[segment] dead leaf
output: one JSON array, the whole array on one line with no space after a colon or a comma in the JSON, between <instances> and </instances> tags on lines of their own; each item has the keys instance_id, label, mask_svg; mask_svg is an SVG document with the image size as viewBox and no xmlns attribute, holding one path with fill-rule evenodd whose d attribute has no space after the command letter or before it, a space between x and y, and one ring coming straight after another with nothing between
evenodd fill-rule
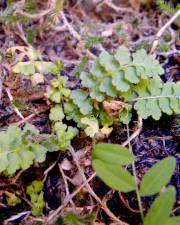
<instances>
[{"instance_id":1,"label":"dead leaf","mask_svg":"<svg viewBox=\"0 0 180 225\"><path fill-rule=\"evenodd\" d=\"M106 101L103 101L103 106L106 112L111 116L115 116L119 114L119 113L123 111L124 107L124 103L121 101L114 100L108 101L104 100Z\"/></svg>"},{"instance_id":2,"label":"dead leaf","mask_svg":"<svg viewBox=\"0 0 180 225\"><path fill-rule=\"evenodd\" d=\"M43 83L44 82L44 78L43 74L37 73L33 74L35 75L31 75L30 79L32 83L33 86L35 86L40 83Z\"/></svg>"},{"instance_id":3,"label":"dead leaf","mask_svg":"<svg viewBox=\"0 0 180 225\"><path fill-rule=\"evenodd\" d=\"M70 161L66 158L61 162L61 168L64 170L68 171L72 169L73 167L73 166Z\"/></svg>"}]
</instances>

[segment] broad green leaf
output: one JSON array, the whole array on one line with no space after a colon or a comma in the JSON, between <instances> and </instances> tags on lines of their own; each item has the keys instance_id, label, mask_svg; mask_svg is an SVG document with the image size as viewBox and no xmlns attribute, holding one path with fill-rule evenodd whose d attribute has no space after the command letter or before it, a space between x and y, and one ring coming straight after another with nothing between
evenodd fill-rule
<instances>
[{"instance_id":1,"label":"broad green leaf","mask_svg":"<svg viewBox=\"0 0 180 225\"><path fill-rule=\"evenodd\" d=\"M169 115L171 115L173 113L170 105L170 99L165 97L166 98L159 98L159 105L162 111L168 114ZM172 85L171 83L167 83L165 84L164 85L162 91L162 95L167 96L171 96L172 94ZM178 107L178 102L177 105Z\"/></svg>"},{"instance_id":2,"label":"broad green leaf","mask_svg":"<svg viewBox=\"0 0 180 225\"><path fill-rule=\"evenodd\" d=\"M172 186L170 186L166 191L166 192L161 193L154 201L146 216L145 217L143 224L144 225L166 225L166 223L169 217L176 199L176 192L174 187Z\"/></svg>"},{"instance_id":3,"label":"broad green leaf","mask_svg":"<svg viewBox=\"0 0 180 225\"><path fill-rule=\"evenodd\" d=\"M52 90L49 95L49 100L50 98L52 102L59 103L61 102L62 97L60 92L53 90Z\"/></svg>"},{"instance_id":4,"label":"broad green leaf","mask_svg":"<svg viewBox=\"0 0 180 225\"><path fill-rule=\"evenodd\" d=\"M28 133L32 135L36 135L35 136L39 135L40 132L39 131L35 126L29 123L25 124L25 125L23 129L23 133L25 134Z\"/></svg>"},{"instance_id":5,"label":"broad green leaf","mask_svg":"<svg viewBox=\"0 0 180 225\"><path fill-rule=\"evenodd\" d=\"M130 110L124 109L123 111L119 113L119 118L121 122L125 124L129 124L131 120L132 116L132 114Z\"/></svg>"},{"instance_id":6,"label":"broad green leaf","mask_svg":"<svg viewBox=\"0 0 180 225\"><path fill-rule=\"evenodd\" d=\"M4 171L5 169L6 171L6 167L7 169L9 162L8 164L8 160L7 155L2 153L0 149L0 172Z\"/></svg>"},{"instance_id":7,"label":"broad green leaf","mask_svg":"<svg viewBox=\"0 0 180 225\"><path fill-rule=\"evenodd\" d=\"M130 82L135 84L139 83L140 79L138 78L135 67L127 67L124 72L125 74L125 78Z\"/></svg>"},{"instance_id":8,"label":"broad green leaf","mask_svg":"<svg viewBox=\"0 0 180 225\"><path fill-rule=\"evenodd\" d=\"M135 184L133 176L125 169L120 166L116 164L110 164L106 162L102 161L98 159L94 159L92 163L93 167L95 170L97 174L106 184L112 188L121 192L125 192L126 193L135 190Z\"/></svg>"},{"instance_id":9,"label":"broad green leaf","mask_svg":"<svg viewBox=\"0 0 180 225\"><path fill-rule=\"evenodd\" d=\"M62 107L60 105L56 105L53 109L52 107L50 111L49 117L51 121L56 121L54 122L58 121L62 121L63 120L65 116L63 112Z\"/></svg>"},{"instance_id":10,"label":"broad green leaf","mask_svg":"<svg viewBox=\"0 0 180 225\"><path fill-rule=\"evenodd\" d=\"M146 108L149 112L149 113L152 117L153 119L158 120L159 120L162 114L162 113L158 104L158 99L147 99L146 104Z\"/></svg>"},{"instance_id":11,"label":"broad green leaf","mask_svg":"<svg viewBox=\"0 0 180 225\"><path fill-rule=\"evenodd\" d=\"M115 53L115 58L120 64L121 65L129 64L131 61L130 53L128 49L129 48L127 48L124 46L120 46L117 50L116 55Z\"/></svg>"},{"instance_id":12,"label":"broad green leaf","mask_svg":"<svg viewBox=\"0 0 180 225\"><path fill-rule=\"evenodd\" d=\"M50 62L42 61L35 61L35 63L34 61L37 72L41 73L42 74L50 72L52 72L52 70L53 70L55 66L54 63Z\"/></svg>"},{"instance_id":13,"label":"broad green leaf","mask_svg":"<svg viewBox=\"0 0 180 225\"><path fill-rule=\"evenodd\" d=\"M19 156L16 152L17 151L13 152L7 156L8 158L8 167L6 169L8 174L12 174L16 172L16 169L17 171L20 167L21 162L21 158Z\"/></svg>"},{"instance_id":14,"label":"broad green leaf","mask_svg":"<svg viewBox=\"0 0 180 225\"><path fill-rule=\"evenodd\" d=\"M24 75L33 75L35 72L35 67L34 62L28 61L30 62L19 62L14 66L13 71L15 73L20 73Z\"/></svg>"},{"instance_id":15,"label":"broad green leaf","mask_svg":"<svg viewBox=\"0 0 180 225\"><path fill-rule=\"evenodd\" d=\"M174 216L176 217L172 217L168 218L165 224L166 225L179 225L180 223L180 216Z\"/></svg>"},{"instance_id":16,"label":"broad green leaf","mask_svg":"<svg viewBox=\"0 0 180 225\"><path fill-rule=\"evenodd\" d=\"M95 134L99 132L99 127L98 120L94 118L88 118L86 117L81 119L81 123L82 123L86 125L88 125L86 129L85 130L86 135L90 136L92 139L95 135Z\"/></svg>"},{"instance_id":17,"label":"broad green leaf","mask_svg":"<svg viewBox=\"0 0 180 225\"><path fill-rule=\"evenodd\" d=\"M109 126L113 124L113 117L107 114L106 112L102 111L100 114L100 119L101 125L105 126Z\"/></svg>"},{"instance_id":18,"label":"broad green leaf","mask_svg":"<svg viewBox=\"0 0 180 225\"><path fill-rule=\"evenodd\" d=\"M84 91L79 89L80 90L73 90L71 93L70 98L72 98L74 103L77 104L81 101L83 101L87 99L88 95L88 93Z\"/></svg>"},{"instance_id":19,"label":"broad green leaf","mask_svg":"<svg viewBox=\"0 0 180 225\"><path fill-rule=\"evenodd\" d=\"M41 53L37 50L36 50L33 48L28 48L27 53L28 56L31 61L36 60L40 57L41 57Z\"/></svg>"},{"instance_id":20,"label":"broad green leaf","mask_svg":"<svg viewBox=\"0 0 180 225\"><path fill-rule=\"evenodd\" d=\"M85 72L82 72L80 75L82 85L85 87L91 88L95 86L96 85L96 81L93 79L92 75Z\"/></svg>"},{"instance_id":21,"label":"broad green leaf","mask_svg":"<svg viewBox=\"0 0 180 225\"><path fill-rule=\"evenodd\" d=\"M97 100L98 102L102 102L105 98L105 95L103 94L98 90L97 91L97 87L96 87L93 89L92 90L90 94L91 98Z\"/></svg>"},{"instance_id":22,"label":"broad green leaf","mask_svg":"<svg viewBox=\"0 0 180 225\"><path fill-rule=\"evenodd\" d=\"M99 87L99 90L102 92L106 93L106 95L113 97L117 96L116 95L116 91L114 87L112 86L112 82L110 78L106 77L107 78L104 78Z\"/></svg>"},{"instance_id":23,"label":"broad green leaf","mask_svg":"<svg viewBox=\"0 0 180 225\"><path fill-rule=\"evenodd\" d=\"M106 51L105 51L101 53L99 57L100 63L106 70L106 71L111 72L115 71L116 69L117 71L118 65L113 56Z\"/></svg>"},{"instance_id":24,"label":"broad green leaf","mask_svg":"<svg viewBox=\"0 0 180 225\"><path fill-rule=\"evenodd\" d=\"M23 170L24 170L30 167L31 164L33 164L33 160L35 159L35 154L32 152L28 150L23 149L24 151L23 151L19 154L21 158L21 166Z\"/></svg>"},{"instance_id":25,"label":"broad green leaf","mask_svg":"<svg viewBox=\"0 0 180 225\"><path fill-rule=\"evenodd\" d=\"M93 106L93 101L91 99L87 99L84 101L80 101L78 104L80 112L84 115L86 115L92 112Z\"/></svg>"},{"instance_id":26,"label":"broad green leaf","mask_svg":"<svg viewBox=\"0 0 180 225\"><path fill-rule=\"evenodd\" d=\"M120 91L124 92L128 91L130 87L128 83L128 81L127 83L124 79L124 71L117 71L113 73L113 76L112 83L116 88L119 92Z\"/></svg>"},{"instance_id":27,"label":"broad green leaf","mask_svg":"<svg viewBox=\"0 0 180 225\"><path fill-rule=\"evenodd\" d=\"M144 176L142 179L140 187L140 192L141 196L150 196L159 192L163 187L167 185L175 169L176 163L176 161L174 157L168 157L161 160L152 167L149 170Z\"/></svg>"},{"instance_id":28,"label":"broad green leaf","mask_svg":"<svg viewBox=\"0 0 180 225\"><path fill-rule=\"evenodd\" d=\"M96 78L103 78L104 76L104 72L100 64L99 65L99 61L96 60L93 64L90 70L90 73Z\"/></svg>"},{"instance_id":29,"label":"broad green leaf","mask_svg":"<svg viewBox=\"0 0 180 225\"><path fill-rule=\"evenodd\" d=\"M43 146L37 143L36 143L31 146L35 155L35 159L36 161L41 163L45 161L46 157L47 149Z\"/></svg>"},{"instance_id":30,"label":"broad green leaf","mask_svg":"<svg viewBox=\"0 0 180 225\"><path fill-rule=\"evenodd\" d=\"M120 165L127 165L133 162L134 158L133 159L133 154L126 148L118 144L102 143L95 145L93 153L93 159L98 159L107 163L107 164L110 163Z\"/></svg>"}]
</instances>

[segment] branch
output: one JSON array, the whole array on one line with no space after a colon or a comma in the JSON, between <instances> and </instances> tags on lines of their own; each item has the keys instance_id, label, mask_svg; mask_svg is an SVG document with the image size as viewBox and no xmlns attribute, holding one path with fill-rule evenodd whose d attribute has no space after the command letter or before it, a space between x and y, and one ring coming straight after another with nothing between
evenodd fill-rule
<instances>
[{"instance_id":1,"label":"branch","mask_svg":"<svg viewBox=\"0 0 180 225\"><path fill-rule=\"evenodd\" d=\"M160 38L167 28L180 16L180 11L179 9L169 21L168 19L168 21L158 32L155 36L155 39L152 45L152 47L150 53L153 54L154 54L154 52L158 44Z\"/></svg>"}]
</instances>

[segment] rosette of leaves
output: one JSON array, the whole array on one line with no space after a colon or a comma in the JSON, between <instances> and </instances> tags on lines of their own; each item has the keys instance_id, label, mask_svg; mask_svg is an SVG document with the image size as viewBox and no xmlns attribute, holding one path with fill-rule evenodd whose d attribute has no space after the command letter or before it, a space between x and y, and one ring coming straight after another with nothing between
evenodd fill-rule
<instances>
[{"instance_id":1,"label":"rosette of leaves","mask_svg":"<svg viewBox=\"0 0 180 225\"><path fill-rule=\"evenodd\" d=\"M50 90L48 94L48 98L52 101L56 103L60 103L63 97L67 97L69 96L71 92L70 89L66 88L66 83L68 78L63 76L58 76L57 78L52 80L51 82L51 86Z\"/></svg>"},{"instance_id":2,"label":"rosette of leaves","mask_svg":"<svg viewBox=\"0 0 180 225\"><path fill-rule=\"evenodd\" d=\"M123 98L124 105L124 109L120 112L119 117L120 121L126 124L130 122L131 118L131 111L133 107L141 117L145 119L150 116L157 120L161 117L162 113L165 113L169 115L180 113L180 82L175 83L171 82L163 83L159 77L163 73L163 69L159 62L150 55L146 54L145 50L139 50L132 55L126 47L122 46L113 54L106 52L102 52L99 57L92 66L89 73L82 72L80 78L81 78L82 86L88 88L90 97L99 102L103 102L107 99L113 99L117 97Z\"/></svg>"},{"instance_id":3,"label":"rosette of leaves","mask_svg":"<svg viewBox=\"0 0 180 225\"><path fill-rule=\"evenodd\" d=\"M21 54L16 56L18 62L15 65L13 69L13 72L16 73L29 76L29 75L33 75L36 73L44 74L50 72L55 73L53 74L58 74L61 68L62 69L63 68L63 64L60 61L50 62L45 61L41 60L41 55L39 51L32 48L22 47L15 47L8 49L8 52L12 52L14 55L17 50L21 52L24 56L28 57L28 59L30 60L26 61L22 59Z\"/></svg>"},{"instance_id":4,"label":"rosette of leaves","mask_svg":"<svg viewBox=\"0 0 180 225\"><path fill-rule=\"evenodd\" d=\"M131 86L139 83L143 79L147 80L155 76L159 76L159 75L163 74L163 69L159 62L150 55L149 55L142 49L132 54L130 52L126 47L120 46L115 53L111 54L105 51L100 54L99 58L95 61L91 67L89 72L82 72L80 76L81 80L82 86L89 89L90 97L98 101L98 102L102 102L105 98L110 97L112 98L118 96L123 96L123 94L131 90Z\"/></svg>"},{"instance_id":5,"label":"rosette of leaves","mask_svg":"<svg viewBox=\"0 0 180 225\"><path fill-rule=\"evenodd\" d=\"M78 134L78 129L71 126L68 126L62 122L65 116L61 105L55 105L55 107L51 108L50 114L49 116L51 120L53 123L53 130L55 134L56 137L52 136L48 142L46 142L46 146L48 143L48 148L49 150L51 145L53 150L55 148L57 148L61 150L63 150L69 147L72 139ZM53 148L53 145L57 145L55 146ZM50 143L51 142L53 143Z\"/></svg>"},{"instance_id":6,"label":"rosette of leaves","mask_svg":"<svg viewBox=\"0 0 180 225\"><path fill-rule=\"evenodd\" d=\"M45 161L46 154L47 150L43 145L39 143L38 138L39 132L33 125L27 124L26 124L23 130L22 130L16 126L12 125L10 125L6 131L1 131L0 134L0 172L10 175L14 174L17 170L22 169L24 170L28 168L32 165L34 161L38 162L42 163L41 162Z\"/></svg>"},{"instance_id":7,"label":"rosette of leaves","mask_svg":"<svg viewBox=\"0 0 180 225\"><path fill-rule=\"evenodd\" d=\"M30 197L31 202L32 206L32 214L35 216L39 216L43 213L43 209L45 205L44 197L43 186L43 182L41 181L34 180L36 181L33 181L31 185L28 186L26 192Z\"/></svg>"}]
</instances>

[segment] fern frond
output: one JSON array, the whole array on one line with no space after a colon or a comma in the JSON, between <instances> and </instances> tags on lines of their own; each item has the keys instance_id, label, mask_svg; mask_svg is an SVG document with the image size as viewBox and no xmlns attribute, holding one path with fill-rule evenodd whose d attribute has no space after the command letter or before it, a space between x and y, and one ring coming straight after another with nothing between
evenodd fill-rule
<instances>
[{"instance_id":1,"label":"fern frond","mask_svg":"<svg viewBox=\"0 0 180 225\"><path fill-rule=\"evenodd\" d=\"M117 49L116 54L111 54L105 51L101 53L99 57L94 63L91 68L89 73L82 72L80 76L83 86L88 88L90 93L90 97L94 99L101 103L105 98L107 96L111 97L115 97L121 95L121 92L126 92L130 90L133 84L137 84L143 79L148 79L163 74L163 69L159 62L145 52L145 50L139 50L135 53L131 55L130 51L126 47L122 46Z\"/></svg>"},{"instance_id":2,"label":"fern frond","mask_svg":"<svg viewBox=\"0 0 180 225\"><path fill-rule=\"evenodd\" d=\"M134 107L137 111L137 112L141 117L145 119L150 116L152 116L155 120L159 120L163 112L169 115L175 114L179 114L180 112L180 82L175 83L171 82L169 82L164 84L163 85L159 79L153 79L148 81L142 81L136 88L135 86L135 90L138 94L138 98L134 99L136 102L134 106Z\"/></svg>"},{"instance_id":3,"label":"fern frond","mask_svg":"<svg viewBox=\"0 0 180 225\"><path fill-rule=\"evenodd\" d=\"M35 138L39 133L37 129L33 126L31 125L27 125L25 126L23 131L19 128L15 126L11 125L10 125L7 130L8 131L4 131L0 132L0 172L3 172L7 174L11 174L15 173L18 169L22 169L24 170L28 168L33 164L34 160L38 162L43 162L45 159L46 154L47 150L44 146L39 144L35 139Z\"/></svg>"}]
</instances>

